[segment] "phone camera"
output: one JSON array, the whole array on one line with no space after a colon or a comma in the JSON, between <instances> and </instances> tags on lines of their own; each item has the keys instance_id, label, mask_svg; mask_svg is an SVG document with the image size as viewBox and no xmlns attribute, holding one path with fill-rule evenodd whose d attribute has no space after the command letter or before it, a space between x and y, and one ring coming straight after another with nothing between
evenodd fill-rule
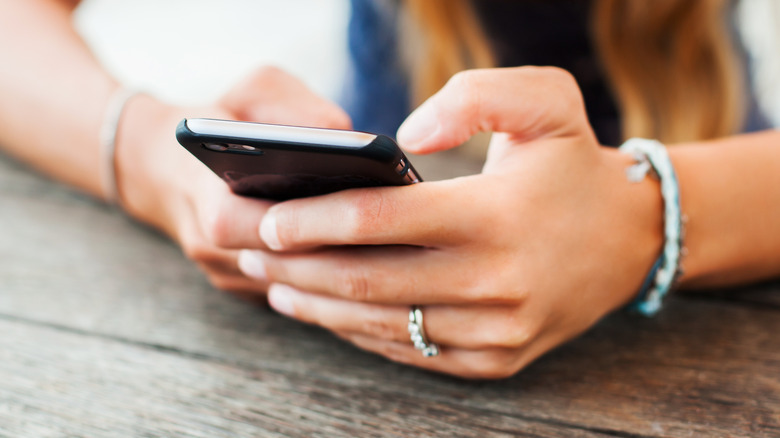
<instances>
[{"instance_id":1,"label":"phone camera","mask_svg":"<svg viewBox=\"0 0 780 438\"><path fill-rule=\"evenodd\" d=\"M227 153L228 152L241 154L256 155L263 155L264 151L258 147L250 145L244 144L234 144L232 143L227 145L228 147Z\"/></svg>"},{"instance_id":2,"label":"phone camera","mask_svg":"<svg viewBox=\"0 0 780 438\"><path fill-rule=\"evenodd\" d=\"M214 151L219 152L253 155L263 155L264 151L257 147L251 145L227 143L206 142L202 144L204 148Z\"/></svg>"},{"instance_id":3,"label":"phone camera","mask_svg":"<svg viewBox=\"0 0 780 438\"><path fill-rule=\"evenodd\" d=\"M230 148L229 147L228 145L220 143L205 143L204 146L208 149L215 151L225 151Z\"/></svg>"}]
</instances>

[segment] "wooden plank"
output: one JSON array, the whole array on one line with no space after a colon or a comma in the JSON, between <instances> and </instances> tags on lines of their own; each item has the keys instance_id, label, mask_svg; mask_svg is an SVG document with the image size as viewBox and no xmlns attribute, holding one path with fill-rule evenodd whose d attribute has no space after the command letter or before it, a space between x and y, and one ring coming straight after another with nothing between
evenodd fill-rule
<instances>
[{"instance_id":1,"label":"wooden plank","mask_svg":"<svg viewBox=\"0 0 780 438\"><path fill-rule=\"evenodd\" d=\"M275 436L462 436L467 437L524 435L557 437L606 435L485 411L478 415L469 415L448 402L436 403L411 393L386 392L386 388L347 386L321 376L242 368L110 340L17 322L0 321L0 377L0 436L87 436L91 437L164 436L202 437Z\"/></svg>"},{"instance_id":2,"label":"wooden plank","mask_svg":"<svg viewBox=\"0 0 780 438\"><path fill-rule=\"evenodd\" d=\"M779 313L771 307L737 305L719 300L674 299L660 318L648 320L617 315L605 321L586 336L544 358L514 378L501 382L465 382L404 367L355 350L319 330L288 321L263 309L213 291L172 244L94 202L0 161L0 226L6 232L0 233L0 312L9 324L48 325L52 330L123 345L250 373L271 373L291 380L316 379L301 392L312 398L323 397L331 404L352 403L371 405L376 410L402 410L406 398L418 399L430 421L443 418L461 428L465 423L482 431L514 430L531 434L543 429L543 437L560 431L620 436L774 436L780 433L780 381L776 372L780 363ZM322 385L335 387L327 396L313 394ZM95 353L93 359L109 363L120 359ZM356 416L350 420L383 426L383 419L361 420ZM111 389L97 382L91 388L96 395ZM214 371L208 369L196 378L208 381ZM39 341L44 351L60 341ZM778 286L767 286L766 295L777 294ZM330 420L320 416L321 427L329 427ZM372 398L367 388L382 395ZM7 387L0 380L0 394Z\"/></svg>"}]
</instances>

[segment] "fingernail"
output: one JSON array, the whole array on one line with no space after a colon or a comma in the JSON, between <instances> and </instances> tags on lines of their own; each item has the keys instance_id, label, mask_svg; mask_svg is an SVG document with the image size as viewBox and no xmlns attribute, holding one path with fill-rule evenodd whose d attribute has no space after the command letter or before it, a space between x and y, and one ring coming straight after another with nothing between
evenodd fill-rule
<instances>
[{"instance_id":1,"label":"fingernail","mask_svg":"<svg viewBox=\"0 0 780 438\"><path fill-rule=\"evenodd\" d=\"M283 249L279 239L277 231L277 225L276 214L271 211L269 211L265 216L261 222L260 229L260 237L271 250L278 250Z\"/></svg>"},{"instance_id":2,"label":"fingernail","mask_svg":"<svg viewBox=\"0 0 780 438\"><path fill-rule=\"evenodd\" d=\"M250 250L242 250L239 252L238 265L242 273L248 277L259 280L267 280L267 274L264 262L261 258L259 252Z\"/></svg>"},{"instance_id":3,"label":"fingernail","mask_svg":"<svg viewBox=\"0 0 780 438\"><path fill-rule=\"evenodd\" d=\"M433 106L428 104L423 104L412 113L403 123L398 130L397 134L397 138L400 144L408 149L417 149L429 138L435 134L439 127L438 120L433 110Z\"/></svg>"},{"instance_id":4,"label":"fingernail","mask_svg":"<svg viewBox=\"0 0 780 438\"><path fill-rule=\"evenodd\" d=\"M269 303L273 309L282 314L292 317L295 315L295 310L293 302L293 295L297 292L288 286L280 284L274 284L269 287L268 298Z\"/></svg>"}]
</instances>

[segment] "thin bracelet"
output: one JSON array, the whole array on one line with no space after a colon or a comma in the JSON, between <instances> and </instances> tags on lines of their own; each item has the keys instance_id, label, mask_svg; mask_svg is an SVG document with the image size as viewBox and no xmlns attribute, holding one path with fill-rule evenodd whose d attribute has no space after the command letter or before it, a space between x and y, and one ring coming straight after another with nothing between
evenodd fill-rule
<instances>
[{"instance_id":1,"label":"thin bracelet","mask_svg":"<svg viewBox=\"0 0 780 438\"><path fill-rule=\"evenodd\" d=\"M665 146L658 141L638 138L633 138L626 141L620 148L622 152L633 155L637 162L626 170L626 174L630 182L639 182L643 180L648 172L652 168L660 181L661 187L661 193L664 203L664 245L662 253L652 267L639 292L636 299L629 307L646 316L653 316L660 310L664 298L673 287L681 272L680 267L682 249L683 225L684 220L680 208L680 196L678 180Z\"/></svg>"},{"instance_id":2,"label":"thin bracelet","mask_svg":"<svg viewBox=\"0 0 780 438\"><path fill-rule=\"evenodd\" d=\"M108 103L100 132L100 142L101 146L100 153L100 174L103 191L107 202L113 204L118 202L118 193L115 168L115 156L117 135L122 115L128 101L140 93L136 90L121 87L111 95Z\"/></svg>"}]
</instances>

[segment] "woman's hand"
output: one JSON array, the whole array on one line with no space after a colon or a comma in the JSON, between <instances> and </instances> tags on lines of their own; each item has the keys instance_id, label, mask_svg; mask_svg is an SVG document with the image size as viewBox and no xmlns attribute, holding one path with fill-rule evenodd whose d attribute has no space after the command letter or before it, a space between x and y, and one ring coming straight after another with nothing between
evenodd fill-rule
<instances>
[{"instance_id":1,"label":"woman's hand","mask_svg":"<svg viewBox=\"0 0 780 438\"><path fill-rule=\"evenodd\" d=\"M272 283L268 298L275 310L300 320L323 326L364 349L378 353L393 360L464 377L495 378L510 376L544 353L583 332L609 312L630 302L660 251L662 240L662 202L656 182L628 183L624 171L633 161L630 157L599 146L588 123L579 89L571 76L559 69L529 67L465 72L458 75L410 116L399 132L400 143L413 152L431 152L454 147L478 131L495 131L483 174L404 187L351 190L316 198L287 201L271 207L260 225L261 238L273 251L243 251L239 262L246 274ZM441 355L427 359L412 347L407 329L409 307L416 304L423 307L428 338L441 346Z\"/></svg>"},{"instance_id":2,"label":"woman's hand","mask_svg":"<svg viewBox=\"0 0 780 438\"><path fill-rule=\"evenodd\" d=\"M122 206L133 216L163 231L178 242L187 256L196 262L216 288L238 292L265 292L268 283L250 279L241 273L237 265L237 250L243 248L266 248L255 230L272 202L238 196L232 193L224 182L177 143L174 134L176 125L183 117L206 117L343 129L348 129L351 123L346 113L334 104L314 94L302 82L275 68L264 68L256 72L225 95L218 103L206 108L181 108L164 105L148 96L137 97L129 103L120 128L117 155L117 174Z\"/></svg>"}]
</instances>

